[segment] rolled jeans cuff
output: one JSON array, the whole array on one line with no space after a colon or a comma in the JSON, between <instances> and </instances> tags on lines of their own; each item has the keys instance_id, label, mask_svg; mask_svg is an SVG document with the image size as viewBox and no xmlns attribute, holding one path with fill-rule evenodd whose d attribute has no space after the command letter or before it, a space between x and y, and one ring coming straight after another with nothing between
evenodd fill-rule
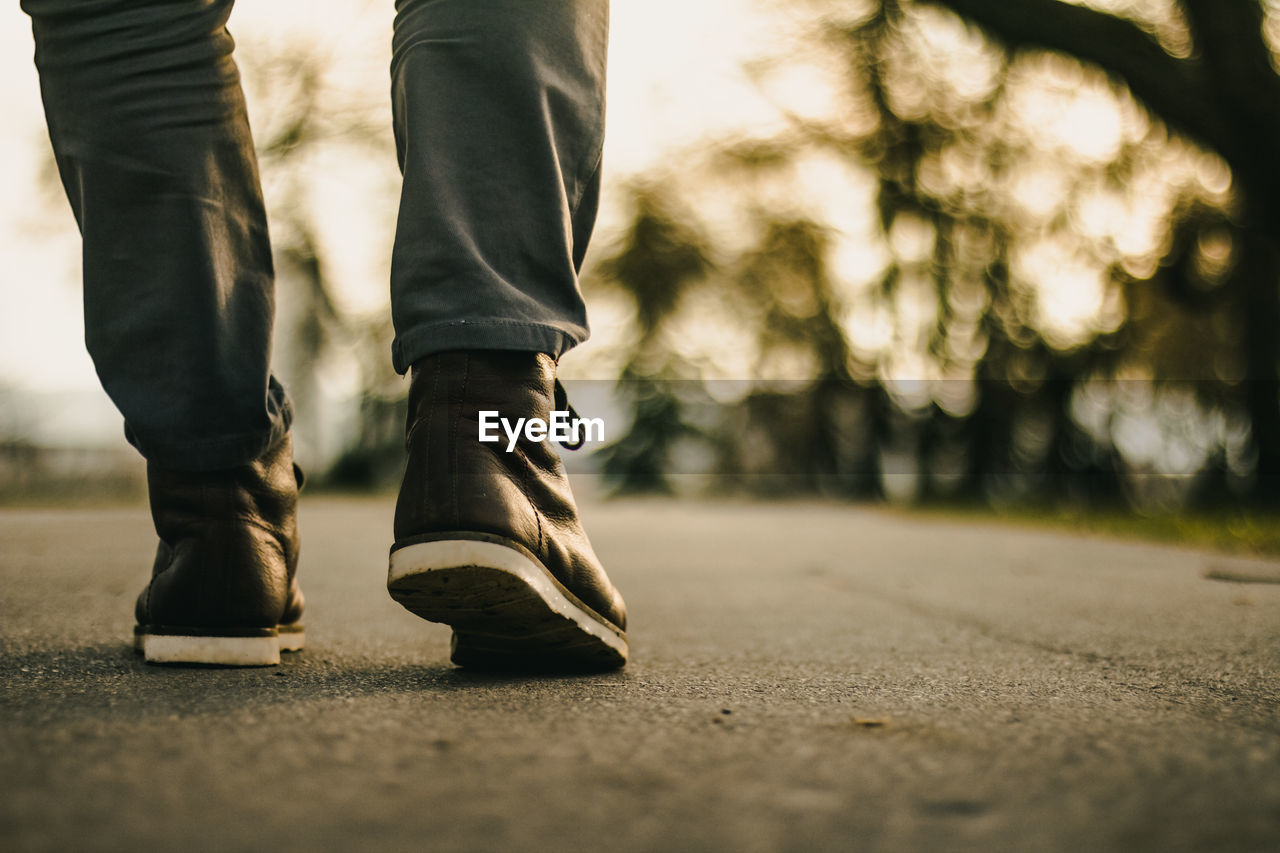
<instances>
[{"instance_id":1,"label":"rolled jeans cuff","mask_svg":"<svg viewBox=\"0 0 1280 853\"><path fill-rule=\"evenodd\" d=\"M496 350L542 352L557 360L562 354L585 340L587 335L585 329L566 329L547 324L496 319L464 320L420 324L397 336L392 345L393 364L399 374L406 374L413 363L435 353L457 350Z\"/></svg>"},{"instance_id":2,"label":"rolled jeans cuff","mask_svg":"<svg viewBox=\"0 0 1280 853\"><path fill-rule=\"evenodd\" d=\"M166 469L195 472L218 470L246 465L265 455L287 436L293 420L292 406L282 387L272 380L267 399L270 425L260 430L236 434L186 438L178 438L170 431L145 432L134 429L126 422L125 437L148 461Z\"/></svg>"}]
</instances>

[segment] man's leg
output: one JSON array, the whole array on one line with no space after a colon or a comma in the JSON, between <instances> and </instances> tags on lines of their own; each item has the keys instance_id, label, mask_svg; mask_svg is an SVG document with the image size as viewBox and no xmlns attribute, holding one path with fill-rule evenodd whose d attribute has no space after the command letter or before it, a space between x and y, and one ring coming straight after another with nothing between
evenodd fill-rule
<instances>
[{"instance_id":1,"label":"man's leg","mask_svg":"<svg viewBox=\"0 0 1280 853\"><path fill-rule=\"evenodd\" d=\"M392 268L395 367L402 373L423 356L452 349L483 348L547 352L555 358L587 337L586 316L577 277L596 216L604 125L604 92L608 18L608 0L399 0L393 48L392 93L397 147L404 183Z\"/></svg>"},{"instance_id":2,"label":"man's leg","mask_svg":"<svg viewBox=\"0 0 1280 853\"><path fill-rule=\"evenodd\" d=\"M595 217L599 194L608 13L608 0L398 0L392 67L392 91L396 139L404 183L392 268L395 366L411 374L408 467L397 507L389 583L392 595L417 614L455 627L453 657L460 665L617 667L626 661L625 608L583 531L562 465L548 443L522 439L515 450L478 441L480 411L496 411L506 418L548 418L552 409L565 409L555 377L555 359L588 335L578 275Z\"/></svg>"},{"instance_id":3,"label":"man's leg","mask_svg":"<svg viewBox=\"0 0 1280 853\"><path fill-rule=\"evenodd\" d=\"M153 517L162 540L152 583L138 604L141 635L183 660L181 637L210 637L187 645L198 662L237 662L279 646L277 625L296 620L302 605L292 581L297 548L293 514L297 488L288 439L290 411L283 389L269 373L274 274L256 163L227 23L233 0L23 0L22 7L32 18L43 101L58 168L83 236L85 339L106 392L124 415L128 438L147 459ZM231 660L204 660L199 648L216 646L223 640ZM235 520L247 514L257 522L251 526Z\"/></svg>"},{"instance_id":4,"label":"man's leg","mask_svg":"<svg viewBox=\"0 0 1280 853\"><path fill-rule=\"evenodd\" d=\"M260 456L287 432L289 413L283 390L269 377L268 364L273 305L272 262L253 149L226 21L232 6L231 0L23 0L22 7L31 15L47 122L61 176L83 236L86 341L105 389L125 417L130 439L149 460L178 469L213 469L242 464Z\"/></svg>"}]
</instances>

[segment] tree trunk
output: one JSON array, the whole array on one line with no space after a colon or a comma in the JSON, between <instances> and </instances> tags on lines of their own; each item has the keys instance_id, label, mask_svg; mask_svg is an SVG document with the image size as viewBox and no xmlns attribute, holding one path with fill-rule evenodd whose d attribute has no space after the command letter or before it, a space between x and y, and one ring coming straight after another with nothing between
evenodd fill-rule
<instances>
[{"instance_id":1,"label":"tree trunk","mask_svg":"<svg viewBox=\"0 0 1280 853\"><path fill-rule=\"evenodd\" d=\"M1253 502L1270 506L1280 506L1280 351L1277 346L1277 326L1280 319L1280 245L1269 230L1252 227L1243 229L1237 273L1244 297L1245 313L1243 325L1244 337L1242 344L1247 364L1245 401L1249 415L1253 446L1257 456L1252 496Z\"/></svg>"}]
</instances>

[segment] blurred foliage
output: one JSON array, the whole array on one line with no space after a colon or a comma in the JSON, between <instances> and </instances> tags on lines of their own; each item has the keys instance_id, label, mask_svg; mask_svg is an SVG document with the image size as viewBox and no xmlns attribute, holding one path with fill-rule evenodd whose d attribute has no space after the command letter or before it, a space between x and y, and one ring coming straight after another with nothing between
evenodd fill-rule
<instances>
[{"instance_id":1,"label":"blurred foliage","mask_svg":"<svg viewBox=\"0 0 1280 853\"><path fill-rule=\"evenodd\" d=\"M295 449L302 462L327 463L327 470L312 473L313 484L360 488L381 486L399 476L402 463L402 431L406 410L405 389L387 359L394 330L383 298L377 309L364 315L344 305L330 255L340 247L319 221L324 202L316 199L316 176L339 166L348 181L354 164L380 164L383 168L373 187L360 188L374 198L394 201L398 182L386 104L369 102L360 90L347 90L336 70L342 66L314 44L254 45L240 53L250 105L255 105L255 135L271 223L279 301L277 341L282 341L274 365L288 389L295 409ZM327 393L324 380L336 373L354 373L347 386ZM391 233L394 203L367 212L384 220L382 231ZM365 285L385 294L386 270L375 270Z\"/></svg>"},{"instance_id":2,"label":"blurred foliage","mask_svg":"<svg viewBox=\"0 0 1280 853\"><path fill-rule=\"evenodd\" d=\"M631 417L625 436L600 452L602 468L618 491L676 491L675 475L699 470L721 488L1009 506L1056 504L1167 509L1280 504L1280 371L1275 333L1280 294L1280 4L1272 0L772 0L796 36L748 68L779 121L666 158L667 169L610 188L626 209L626 225L584 279L591 299L626 305L633 319L618 341L618 397ZM343 89L341 66L313 45L260 45L241 52L270 212L280 289L278 368L296 403L299 456L335 460L326 479L346 487L394 483L401 469L405 387L386 358L393 333L384 297L366 314L352 307L335 252L346 237L326 230L316 182L336 165L377 174L366 215L390 236L397 182L386 105ZM386 269L371 271L367 285L385 295Z\"/></svg>"},{"instance_id":3,"label":"blurred foliage","mask_svg":"<svg viewBox=\"0 0 1280 853\"><path fill-rule=\"evenodd\" d=\"M636 308L628 356L619 374L619 393L632 415L627 435L600 451L602 463L618 487L628 492L669 492L673 490L666 475L673 465L674 450L683 440L700 435L698 430L688 422L679 390L683 380L697 377L695 370L667 345L661 333L681 304L684 291L704 280L712 268L704 236L681 222L681 217L666 208L661 194L656 188L637 186L631 195L632 211L624 242L612 256L599 267L599 281L626 295Z\"/></svg>"},{"instance_id":4,"label":"blurred foliage","mask_svg":"<svg viewBox=\"0 0 1280 853\"><path fill-rule=\"evenodd\" d=\"M929 500L975 500L1003 505L1058 501L1162 509L1280 502L1280 408L1275 330L1280 310L1280 86L1276 3L1195 1L1068 4L1059 0L875 0L811 3L784 3L806 22L793 46L752 66L756 82L786 121L770 133L717 141L630 188L631 226L588 281L602 297L628 300L636 317L620 387L635 416L630 432L604 455L604 470L622 491L669 488L674 445L694 441L715 458L720 484ZM682 425L690 379L700 379L713 399L739 387L715 424Z\"/></svg>"},{"instance_id":5,"label":"blurred foliage","mask_svg":"<svg viewBox=\"0 0 1280 853\"><path fill-rule=\"evenodd\" d=\"M914 506L909 511L912 516L966 524L998 522L1005 525L1036 529L1053 528L1074 533L1128 540L1138 540L1201 548L1248 557L1280 557L1280 519L1275 513L1235 509L1225 511L1208 509L1173 513L1163 512L1152 514L1106 508L1029 506L1004 508L994 515L988 508L947 504Z\"/></svg>"}]
</instances>

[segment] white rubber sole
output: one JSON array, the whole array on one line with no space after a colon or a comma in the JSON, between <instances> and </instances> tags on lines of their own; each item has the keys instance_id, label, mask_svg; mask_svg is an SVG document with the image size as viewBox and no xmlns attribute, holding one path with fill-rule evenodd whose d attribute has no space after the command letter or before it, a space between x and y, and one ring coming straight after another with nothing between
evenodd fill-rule
<instances>
[{"instance_id":1,"label":"white rubber sole","mask_svg":"<svg viewBox=\"0 0 1280 853\"><path fill-rule=\"evenodd\" d=\"M410 544L391 552L387 586L392 597L412 612L428 620L451 625L455 629L453 653L455 664L483 666L566 665L608 668L624 665L629 654L625 634L574 599L540 564L520 550L497 542L474 539L451 539Z\"/></svg>"},{"instance_id":2,"label":"white rubber sole","mask_svg":"<svg viewBox=\"0 0 1280 853\"><path fill-rule=\"evenodd\" d=\"M134 648L141 652L146 663L165 664L194 664L224 666L270 666L280 664L280 653L301 651L305 644L305 632L300 628L288 628L270 635L246 637L140 633L134 635Z\"/></svg>"},{"instance_id":3,"label":"white rubber sole","mask_svg":"<svg viewBox=\"0 0 1280 853\"><path fill-rule=\"evenodd\" d=\"M300 626L280 626L278 630L279 648L282 653L289 653L302 651L305 646L305 629Z\"/></svg>"}]
</instances>

